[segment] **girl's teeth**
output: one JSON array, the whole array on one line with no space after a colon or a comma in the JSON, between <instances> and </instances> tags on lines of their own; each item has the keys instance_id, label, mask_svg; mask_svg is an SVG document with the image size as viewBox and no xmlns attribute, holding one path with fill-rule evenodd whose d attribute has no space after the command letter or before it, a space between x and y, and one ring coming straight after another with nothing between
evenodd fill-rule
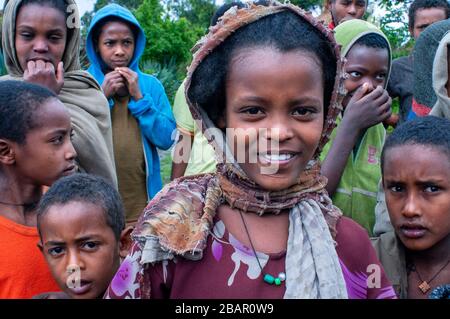
<instances>
[{"instance_id":1,"label":"girl's teeth","mask_svg":"<svg viewBox=\"0 0 450 319\"><path fill-rule=\"evenodd\" d=\"M289 160L294 156L290 154L282 154L278 155L270 154L271 155L267 154L263 155L264 156L262 157L268 161L273 162L285 161Z\"/></svg>"}]
</instances>

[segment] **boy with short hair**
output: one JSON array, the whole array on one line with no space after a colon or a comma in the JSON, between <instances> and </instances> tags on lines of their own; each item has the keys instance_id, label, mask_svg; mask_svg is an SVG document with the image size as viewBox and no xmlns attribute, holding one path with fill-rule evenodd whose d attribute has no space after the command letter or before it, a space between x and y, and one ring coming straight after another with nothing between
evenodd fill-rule
<instances>
[{"instance_id":1,"label":"boy with short hair","mask_svg":"<svg viewBox=\"0 0 450 319\"><path fill-rule=\"evenodd\" d=\"M43 198L38 207L38 226L40 238L39 246L50 268L52 274L61 289L69 298L78 299L90 299L101 298L111 281L119 266L121 258L126 256L131 242L131 227L125 228L125 219L123 207L120 196L116 190L102 178L85 174L77 174L62 179L53 185Z\"/></svg>"},{"instance_id":2,"label":"boy with short hair","mask_svg":"<svg viewBox=\"0 0 450 319\"><path fill-rule=\"evenodd\" d=\"M344 21L354 19L362 19L367 9L368 4L368 0L326 0L326 9L330 12L332 19L328 26L330 29L334 29L337 26Z\"/></svg>"},{"instance_id":3,"label":"boy with short hair","mask_svg":"<svg viewBox=\"0 0 450 319\"><path fill-rule=\"evenodd\" d=\"M341 23L335 30L337 42L342 46L341 55L346 58L345 70L347 77L344 83L347 94L342 103L344 110L343 114L338 119L338 126L334 129L329 142L325 147L321 157L323 163L322 172L328 179L327 190L332 197L333 203L341 209L344 214L357 222L371 234L375 220L374 210L376 203L378 184L381 179L380 156L386 133L382 122L390 116L391 99L385 89L389 76L391 61L391 50L388 40L380 30L368 22L355 19Z\"/></svg>"},{"instance_id":4,"label":"boy with short hair","mask_svg":"<svg viewBox=\"0 0 450 319\"><path fill-rule=\"evenodd\" d=\"M60 102L54 93L43 87L24 82L14 81L0 82L0 275L0 299L11 298L30 298L39 293L58 289L43 258L36 246L39 240L37 228L36 207L43 193L44 186L51 186L58 178L74 173L77 169L75 162L76 153L71 141L72 126L69 113L65 106Z\"/></svg>"},{"instance_id":5,"label":"boy with short hair","mask_svg":"<svg viewBox=\"0 0 450 319\"><path fill-rule=\"evenodd\" d=\"M406 121L412 106L414 87L413 54L395 59L392 64L392 70L387 89L390 95L393 99L398 97L400 100L400 114L399 123ZM446 0L415 0L411 5L408 12L409 24L409 31L412 38L417 41L421 33L429 26L436 22L450 18L450 6Z\"/></svg>"},{"instance_id":6,"label":"boy with short hair","mask_svg":"<svg viewBox=\"0 0 450 319\"><path fill-rule=\"evenodd\" d=\"M389 137L383 149L382 157L383 183L387 205L393 229L372 240L382 264L399 297L410 299L421 299L430 298L445 287L450 281L450 120L432 116L428 116L401 124Z\"/></svg>"}]
</instances>

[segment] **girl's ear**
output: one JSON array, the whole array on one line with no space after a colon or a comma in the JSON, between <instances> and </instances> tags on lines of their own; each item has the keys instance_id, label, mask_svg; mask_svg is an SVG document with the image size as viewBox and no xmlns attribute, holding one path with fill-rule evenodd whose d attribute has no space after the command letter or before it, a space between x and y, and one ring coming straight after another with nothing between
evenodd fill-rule
<instances>
[{"instance_id":1,"label":"girl's ear","mask_svg":"<svg viewBox=\"0 0 450 319\"><path fill-rule=\"evenodd\" d=\"M124 259L128 254L131 248L132 243L131 234L134 228L130 226L125 228L122 232L120 237L119 248L119 253L120 257Z\"/></svg>"},{"instance_id":2,"label":"girl's ear","mask_svg":"<svg viewBox=\"0 0 450 319\"><path fill-rule=\"evenodd\" d=\"M13 165L15 162L15 153L13 145L10 141L4 139L0 139L0 163L4 164L5 165Z\"/></svg>"}]
</instances>

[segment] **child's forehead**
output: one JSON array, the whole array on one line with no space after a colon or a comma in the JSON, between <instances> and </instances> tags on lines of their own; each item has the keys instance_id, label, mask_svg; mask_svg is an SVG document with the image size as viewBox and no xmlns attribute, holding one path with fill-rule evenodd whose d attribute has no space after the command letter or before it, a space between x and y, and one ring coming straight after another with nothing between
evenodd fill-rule
<instances>
[{"instance_id":1,"label":"child's forehead","mask_svg":"<svg viewBox=\"0 0 450 319\"><path fill-rule=\"evenodd\" d=\"M87 224L95 222L100 225L104 223L106 226L106 212L103 207L99 204L94 203L77 199L62 203L55 203L49 206L46 211L43 215L43 219L50 221L53 223L62 223L75 222L80 223Z\"/></svg>"},{"instance_id":2,"label":"child's forehead","mask_svg":"<svg viewBox=\"0 0 450 319\"><path fill-rule=\"evenodd\" d=\"M414 154L412 153L426 154L426 155L430 162L437 163L441 163L441 165L438 164L436 168L441 169L450 173L450 150L446 149L445 147L431 144L411 143L404 144L399 144L389 148L385 152L385 165L393 164L404 165L402 164L406 159L410 159L404 154ZM412 164L414 164L414 160Z\"/></svg>"},{"instance_id":3,"label":"child's forehead","mask_svg":"<svg viewBox=\"0 0 450 319\"><path fill-rule=\"evenodd\" d=\"M382 67L389 67L389 50L386 48L379 48L369 47L365 45L355 44L349 50L346 56L347 63L363 63L372 60L376 59L385 60Z\"/></svg>"}]
</instances>

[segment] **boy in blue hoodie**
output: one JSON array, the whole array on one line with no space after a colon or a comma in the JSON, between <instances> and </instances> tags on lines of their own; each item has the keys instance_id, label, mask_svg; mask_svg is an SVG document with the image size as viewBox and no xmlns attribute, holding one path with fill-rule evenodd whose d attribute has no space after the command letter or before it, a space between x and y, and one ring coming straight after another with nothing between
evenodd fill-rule
<instances>
[{"instance_id":1,"label":"boy in blue hoodie","mask_svg":"<svg viewBox=\"0 0 450 319\"><path fill-rule=\"evenodd\" d=\"M127 223L134 224L149 200L162 188L159 159L157 148L168 150L174 142L172 134L176 126L169 102L162 85L155 77L143 73L139 68L139 61L144 51L146 40L144 32L139 23L130 11L116 4L111 4L98 11L90 24L87 40L87 54L91 64L88 70L101 85L110 105L113 129L114 152L120 191L125 207Z\"/></svg>"}]
</instances>

